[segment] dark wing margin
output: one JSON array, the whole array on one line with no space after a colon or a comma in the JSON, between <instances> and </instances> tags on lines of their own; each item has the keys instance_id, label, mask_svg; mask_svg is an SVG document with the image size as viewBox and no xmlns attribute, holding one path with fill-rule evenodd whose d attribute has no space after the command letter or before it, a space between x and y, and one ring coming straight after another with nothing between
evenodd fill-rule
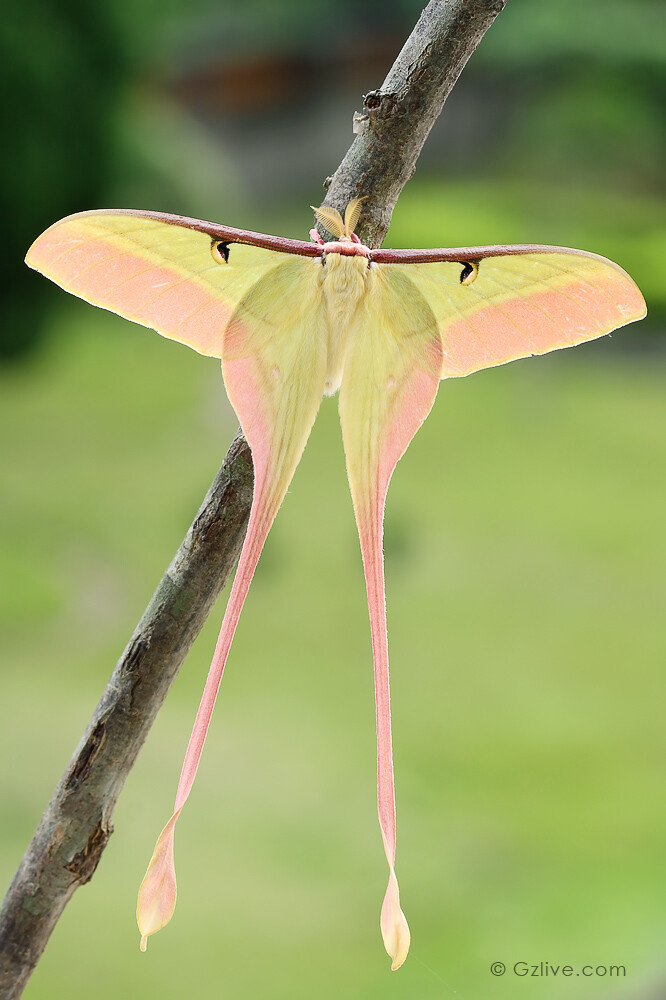
<instances>
[{"instance_id":1,"label":"dark wing margin","mask_svg":"<svg viewBox=\"0 0 666 1000\"><path fill-rule=\"evenodd\" d=\"M173 214L142 210L120 209L103 209L77 213L60 221L65 222L76 220L84 221L89 216L128 216L180 227L203 233L210 236L211 240L250 245L285 253L309 257L321 257L321 247L311 242L286 238L225 226L211 222Z\"/></svg>"}]
</instances>

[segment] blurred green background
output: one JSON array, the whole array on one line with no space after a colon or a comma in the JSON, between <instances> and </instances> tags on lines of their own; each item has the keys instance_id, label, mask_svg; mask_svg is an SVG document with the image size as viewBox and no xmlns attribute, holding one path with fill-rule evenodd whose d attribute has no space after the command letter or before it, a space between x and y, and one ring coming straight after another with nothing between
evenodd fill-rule
<instances>
[{"instance_id":1,"label":"blurred green background","mask_svg":"<svg viewBox=\"0 0 666 1000\"><path fill-rule=\"evenodd\" d=\"M372 665L364 590L334 400L327 400L266 548L236 638L195 792L178 828L179 903L173 923L140 955L133 913L136 889L173 799L180 764L222 614L221 601L187 661L116 808L114 833L94 880L69 905L25 994L28 1000L195 995L348 998L666 997L666 830L665 785L666 421L662 66L658 49L665 8L648 0L510 0L458 83L396 210L387 245L441 246L502 242L543 242L585 247L614 258L637 279L648 301L650 319L594 344L444 384L434 411L396 471L387 506L386 549L398 814L398 872L414 945L404 969L391 976L377 928L386 870L376 818ZM20 263L32 238L63 214L94 207L141 207L203 216L239 226L305 238L324 177L334 170L351 139L351 120L363 93L379 85L420 10L420 3L166 2L9 1L0 26L5 152L1 161L4 235L2 356L2 695L0 699L0 883L7 884L119 654L205 493L236 427L215 363L70 298ZM488 968L495 961L627 967L626 977L494 978Z\"/></svg>"}]
</instances>

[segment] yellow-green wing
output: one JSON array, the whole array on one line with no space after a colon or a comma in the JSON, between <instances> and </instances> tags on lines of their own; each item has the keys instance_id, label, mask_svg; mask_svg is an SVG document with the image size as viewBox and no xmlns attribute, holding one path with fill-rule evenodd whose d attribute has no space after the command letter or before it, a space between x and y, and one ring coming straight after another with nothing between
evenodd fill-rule
<instances>
[{"instance_id":1,"label":"yellow-green wing","mask_svg":"<svg viewBox=\"0 0 666 1000\"><path fill-rule=\"evenodd\" d=\"M83 213L68 217L46 230L32 245L26 258L27 263L73 294L159 332L164 336L185 344L206 355L222 356L222 334L235 308L253 285L281 260L299 253L318 253L312 245L222 227L196 220L147 212L104 211ZM222 241L222 252L211 252Z\"/></svg>"},{"instance_id":2,"label":"yellow-green wing","mask_svg":"<svg viewBox=\"0 0 666 1000\"><path fill-rule=\"evenodd\" d=\"M403 252L413 256L410 261L377 264L392 269L400 266L428 302L437 320L443 343L442 377L460 376L520 358L574 345L603 335L646 315L645 301L633 280L617 264L596 255L559 248L482 247L448 252L461 254L458 260L415 261L416 255L436 252Z\"/></svg>"},{"instance_id":3,"label":"yellow-green wing","mask_svg":"<svg viewBox=\"0 0 666 1000\"><path fill-rule=\"evenodd\" d=\"M321 281L321 264L319 260L294 256L283 259L257 282L239 304L230 321L223 338L222 368L227 392L252 450L255 469L255 499L260 491L262 477L267 477L265 488L270 491L274 503L279 505L307 440L323 395L326 368L327 328Z\"/></svg>"}]
</instances>

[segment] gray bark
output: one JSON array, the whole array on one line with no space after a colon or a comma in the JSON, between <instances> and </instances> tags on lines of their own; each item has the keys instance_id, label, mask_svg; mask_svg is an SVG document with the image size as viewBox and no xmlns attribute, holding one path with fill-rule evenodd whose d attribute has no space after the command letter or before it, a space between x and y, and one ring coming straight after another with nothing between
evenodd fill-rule
<instances>
[{"instance_id":1,"label":"gray bark","mask_svg":"<svg viewBox=\"0 0 666 1000\"><path fill-rule=\"evenodd\" d=\"M202 506L119 661L81 741L44 814L4 900L0 915L0 1000L19 998L64 908L78 886L90 881L112 831L112 814L124 782L191 645L237 561L247 525L252 495L252 466L249 448L239 431ZM369 196L357 233L369 246L380 246L400 191L412 174L422 145L466 62L506 0L430 0L381 88L365 96L359 133L329 185L326 202L343 211L348 201L362 193Z\"/></svg>"},{"instance_id":2,"label":"gray bark","mask_svg":"<svg viewBox=\"0 0 666 1000\"><path fill-rule=\"evenodd\" d=\"M357 231L358 236L370 247L380 247L389 226L393 210L402 189L413 174L423 145L448 96L469 58L494 20L504 7L506 0L430 0L380 88L364 96L363 111L355 116L358 134L335 174L327 183L328 190L324 203L336 208L342 213L352 199L361 196L367 197Z\"/></svg>"}]
</instances>

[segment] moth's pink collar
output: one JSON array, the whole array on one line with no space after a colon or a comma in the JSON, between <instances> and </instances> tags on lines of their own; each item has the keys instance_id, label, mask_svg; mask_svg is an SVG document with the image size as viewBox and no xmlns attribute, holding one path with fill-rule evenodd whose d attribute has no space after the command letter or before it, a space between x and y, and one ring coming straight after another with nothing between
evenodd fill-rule
<instances>
[{"instance_id":1,"label":"moth's pink collar","mask_svg":"<svg viewBox=\"0 0 666 1000\"><path fill-rule=\"evenodd\" d=\"M310 232L311 240L321 247L323 254L333 253L337 253L344 256L363 256L367 258L371 257L371 252L369 248L362 244L354 232L349 238L343 237L339 241L324 242L317 229L313 228Z\"/></svg>"},{"instance_id":2,"label":"moth's pink collar","mask_svg":"<svg viewBox=\"0 0 666 1000\"><path fill-rule=\"evenodd\" d=\"M322 251L325 255L331 253L337 253L344 256L363 256L369 259L371 252L369 248L359 242L352 242L348 240L327 242L322 245Z\"/></svg>"}]
</instances>

